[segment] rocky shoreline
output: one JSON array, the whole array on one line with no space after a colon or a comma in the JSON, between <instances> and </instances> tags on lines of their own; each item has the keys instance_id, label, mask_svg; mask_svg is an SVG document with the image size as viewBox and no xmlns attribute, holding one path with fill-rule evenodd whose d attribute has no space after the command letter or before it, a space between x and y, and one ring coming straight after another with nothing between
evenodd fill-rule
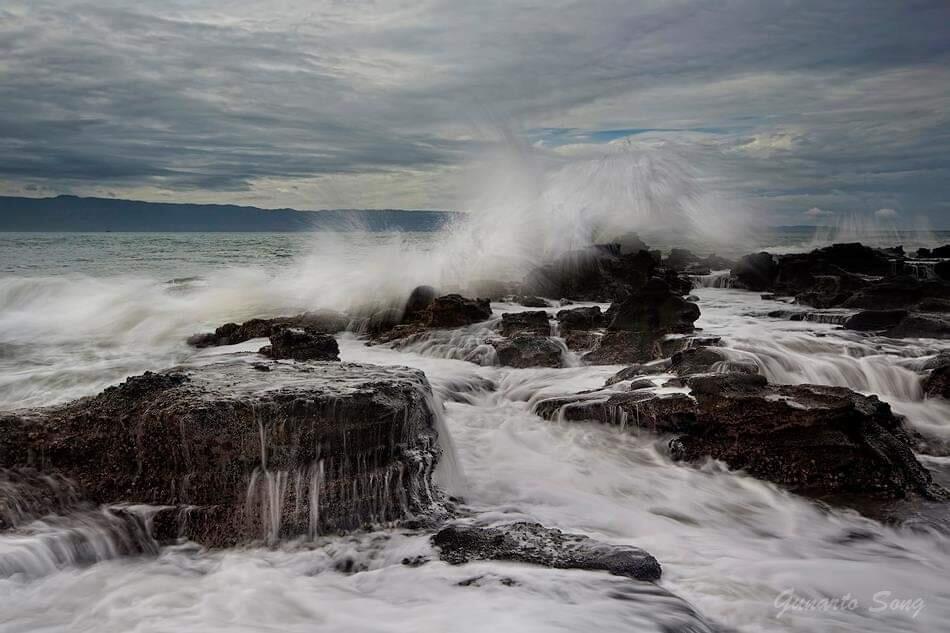
<instances>
[{"instance_id":1,"label":"rocky shoreline","mask_svg":"<svg viewBox=\"0 0 950 633\"><path fill-rule=\"evenodd\" d=\"M530 523L473 527L455 522L451 502L432 478L444 451L439 404L423 372L402 367L342 363L336 336L347 330L363 336L368 344L402 349L431 340L459 347L457 358L515 369L603 365L625 365L600 388L534 400L534 413L553 422L594 421L664 438L670 458L688 467L711 459L808 497L887 500L917 498L943 506L949 495L917 457L929 444L881 399L842 387L769 383L754 363L737 360L722 341L695 328L702 311L691 290L703 283L757 292L789 303L789 310L769 317L823 320L868 337L950 339L950 284L947 267L948 247L909 256L899 248L885 250L841 243L802 254L754 253L735 262L675 249L665 257L635 239L572 252L529 273L521 282L487 284L504 295L472 297L420 285L399 308L347 314L326 311L227 324L188 339L198 349L270 339L257 353L234 354L226 360L136 376L95 396L51 408L14 411L0 415L0 529L16 531L37 518L111 508L122 521L124 506L150 505L148 521L133 521L158 544L187 539L211 547L265 544L380 525L443 526L432 540L444 561L456 564L485 559L604 571L650 582L660 579L660 563L643 550L605 544ZM950 356L936 355L920 373L921 389L930 398L950 399ZM511 307L494 313L492 300Z\"/></svg>"}]
</instances>

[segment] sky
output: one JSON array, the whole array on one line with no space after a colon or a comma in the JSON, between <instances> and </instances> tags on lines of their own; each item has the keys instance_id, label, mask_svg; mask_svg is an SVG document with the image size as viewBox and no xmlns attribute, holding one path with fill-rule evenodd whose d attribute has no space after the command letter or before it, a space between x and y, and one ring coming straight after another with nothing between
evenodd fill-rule
<instances>
[{"instance_id":1,"label":"sky","mask_svg":"<svg viewBox=\"0 0 950 633\"><path fill-rule=\"evenodd\" d=\"M891 223L950 228L950 7L948 0L825 0L613 1L416 0L403 2L287 0L4 0L0 5L0 195L96 195L162 201L239 203L265 207L464 208L473 188L493 186L479 175L501 155L515 155L532 164L560 165L628 152L664 151L669 147L705 174L705 185L731 193L775 224L816 224L858 212Z\"/></svg>"}]
</instances>

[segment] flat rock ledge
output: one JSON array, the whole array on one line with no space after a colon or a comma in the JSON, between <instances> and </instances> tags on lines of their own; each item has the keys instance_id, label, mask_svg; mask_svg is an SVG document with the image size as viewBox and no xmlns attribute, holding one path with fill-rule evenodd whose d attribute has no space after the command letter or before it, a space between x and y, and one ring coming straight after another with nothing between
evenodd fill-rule
<instances>
[{"instance_id":1,"label":"flat rock ledge","mask_svg":"<svg viewBox=\"0 0 950 633\"><path fill-rule=\"evenodd\" d=\"M646 581L658 581L661 575L661 566L655 558L644 550L629 546L606 544L581 535L567 534L557 529L547 528L535 523L520 522L496 527L480 527L455 525L444 528L433 537L432 542L439 550L441 560L454 565L483 560L510 561L561 569L576 569L608 572L615 575Z\"/></svg>"},{"instance_id":2,"label":"flat rock ledge","mask_svg":"<svg viewBox=\"0 0 950 633\"><path fill-rule=\"evenodd\" d=\"M425 513L439 501L431 480L440 452L437 435L437 419L428 382L420 370L333 362L300 364L274 361L267 372L257 371L251 361L243 358L218 364L136 376L93 397L52 408L19 411L0 415L0 460L12 478L19 471L72 481L72 503L104 506L146 504L160 507L151 518L155 538L163 540L185 537L210 547L252 542L265 542L354 529L368 524L391 522ZM46 510L33 494L33 504L24 512L42 516ZM62 500L50 496L50 503L62 504Z\"/></svg>"}]
</instances>

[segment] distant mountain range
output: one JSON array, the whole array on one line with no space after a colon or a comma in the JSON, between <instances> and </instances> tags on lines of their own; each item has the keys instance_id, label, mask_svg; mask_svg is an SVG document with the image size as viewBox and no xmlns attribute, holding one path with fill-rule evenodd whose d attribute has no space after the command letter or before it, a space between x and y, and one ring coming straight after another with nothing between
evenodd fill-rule
<instances>
[{"instance_id":1,"label":"distant mountain range","mask_svg":"<svg viewBox=\"0 0 950 633\"><path fill-rule=\"evenodd\" d=\"M435 231L458 216L456 212L424 210L401 210L397 209L375 210L341 209L317 211L303 211L291 209L265 209L235 205L164 203L61 195L53 198L0 197L0 231L97 232L107 231L124 232L277 232L339 230L369 230Z\"/></svg>"}]
</instances>

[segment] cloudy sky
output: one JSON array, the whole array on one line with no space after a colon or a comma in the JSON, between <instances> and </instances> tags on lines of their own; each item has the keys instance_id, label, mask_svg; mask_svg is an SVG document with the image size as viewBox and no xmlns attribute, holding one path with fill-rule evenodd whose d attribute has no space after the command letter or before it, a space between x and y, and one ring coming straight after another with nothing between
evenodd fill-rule
<instances>
[{"instance_id":1,"label":"cloudy sky","mask_svg":"<svg viewBox=\"0 0 950 633\"><path fill-rule=\"evenodd\" d=\"M513 152L551 164L670 145L710 169L717 187L733 190L777 223L810 224L856 211L899 223L926 217L933 227L950 227L950 3L945 0L798 0L518 2L506 0L321 1L313 0L6 0L0 4L0 194L36 196L69 193L157 200L242 203L261 206L455 208L471 174L498 152Z\"/></svg>"}]
</instances>

